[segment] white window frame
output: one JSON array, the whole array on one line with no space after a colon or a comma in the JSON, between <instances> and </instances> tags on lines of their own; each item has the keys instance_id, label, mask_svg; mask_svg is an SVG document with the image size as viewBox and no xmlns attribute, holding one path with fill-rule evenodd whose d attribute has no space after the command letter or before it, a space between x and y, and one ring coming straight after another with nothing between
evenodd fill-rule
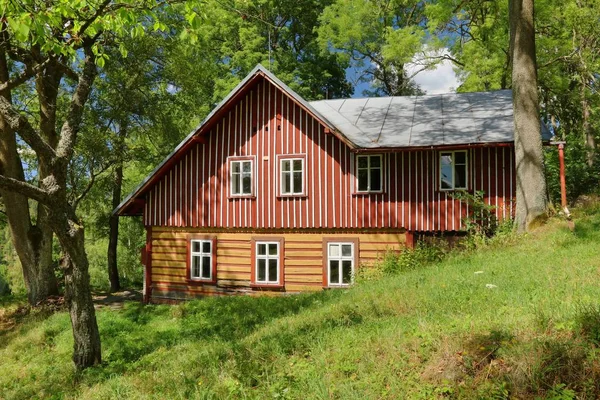
<instances>
[{"instance_id":1,"label":"white window frame","mask_svg":"<svg viewBox=\"0 0 600 400\"><path fill-rule=\"evenodd\" d=\"M469 165L468 150L451 150L445 151L441 150L439 151L438 162L439 163L438 170L439 176L438 183L439 191L468 190ZM452 177L452 184L450 188L442 188L442 157L449 154L451 155ZM458 153L464 153L465 157L465 163L457 165L465 165L465 183L464 187L457 187L456 184L455 174L456 174L456 161L455 154Z\"/></svg>"},{"instance_id":2,"label":"white window frame","mask_svg":"<svg viewBox=\"0 0 600 400\"><path fill-rule=\"evenodd\" d=\"M239 159L229 159L229 192L231 197L243 197L252 196L254 192L254 160L250 158L243 158ZM250 192L248 193L243 192L243 178L244 174L243 169L243 163L247 162L250 163ZM234 180L233 163L239 163L239 168L240 172L236 174L235 179L239 180L240 193L234 193L233 188Z\"/></svg>"},{"instance_id":3,"label":"white window frame","mask_svg":"<svg viewBox=\"0 0 600 400\"><path fill-rule=\"evenodd\" d=\"M356 193L382 193L384 190L384 158L382 154L361 154L356 156L356 165L355 169L356 177ZM379 168L380 172L380 189L376 190L371 190L371 161L370 161L372 157L378 157L380 160L380 164ZM359 158L367 158L367 190L360 190L359 177L359 170L365 170L359 167Z\"/></svg>"},{"instance_id":4,"label":"white window frame","mask_svg":"<svg viewBox=\"0 0 600 400\"><path fill-rule=\"evenodd\" d=\"M281 253L281 243L278 241L255 241L255 283L262 285L279 285L280 283ZM269 280L269 261L275 259L276 259L277 263L276 280ZM259 260L265 260L265 269L266 267L265 276L266 280L259 280ZM273 244L277 245L277 255L275 256L269 255L269 246ZM259 253L259 245L266 245L266 255L260 255Z\"/></svg>"},{"instance_id":5,"label":"white window frame","mask_svg":"<svg viewBox=\"0 0 600 400\"><path fill-rule=\"evenodd\" d=\"M214 241L209 239L191 239L190 242L190 279L196 281L213 281L213 251ZM203 268L202 263L204 257L209 257L209 277L203 277L202 272ZM200 276L194 276L193 270L194 266L194 257L200 257ZM209 243L210 247L210 252L204 252L203 249L205 243ZM200 243L200 251L195 253L194 249L194 243Z\"/></svg>"},{"instance_id":6,"label":"white window frame","mask_svg":"<svg viewBox=\"0 0 600 400\"><path fill-rule=\"evenodd\" d=\"M327 242L327 262L326 266L327 270L327 281L328 287L346 287L351 286L354 282L355 272L356 268L355 263L355 251L356 251L354 242L343 242ZM352 270L351 275L351 283L343 283L343 271L342 262L344 261L351 261L351 266ZM330 262L332 259L339 262L338 274L339 282L337 283L331 283L331 273ZM351 245L351 256L342 256L342 245ZM339 256L331 256L331 246L333 245L339 246Z\"/></svg>"},{"instance_id":7,"label":"white window frame","mask_svg":"<svg viewBox=\"0 0 600 400\"><path fill-rule=\"evenodd\" d=\"M285 158L280 158L279 169L280 167L280 196L296 196L305 194L304 188L305 188L305 157L287 157ZM293 174L294 173L293 166L294 161L301 161L301 171L302 177L300 191L296 191L297 188L294 187L294 183ZM284 178L284 174L290 174L290 182L292 190L289 192L284 192L284 184L283 186ZM290 171L284 171L283 166L283 162L290 162Z\"/></svg>"}]
</instances>

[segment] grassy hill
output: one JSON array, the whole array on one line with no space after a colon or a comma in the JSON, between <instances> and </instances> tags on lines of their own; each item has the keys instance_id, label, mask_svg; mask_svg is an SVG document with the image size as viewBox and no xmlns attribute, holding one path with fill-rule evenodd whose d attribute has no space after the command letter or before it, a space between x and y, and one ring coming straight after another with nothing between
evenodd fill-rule
<instances>
[{"instance_id":1,"label":"grassy hill","mask_svg":"<svg viewBox=\"0 0 600 400\"><path fill-rule=\"evenodd\" d=\"M121 310L100 309L98 319L102 336L104 364L76 376L71 365L72 338L66 312L37 311L21 316L13 299L0 300L0 398L12 399L47 398L123 399L148 398L315 398L366 399L395 398L600 398L600 208L577 212L574 232L565 223L555 219L533 235L500 238L483 247L463 254L452 254L441 262L356 285L350 290L277 298L215 298L174 306L145 306L130 302Z\"/></svg>"}]
</instances>

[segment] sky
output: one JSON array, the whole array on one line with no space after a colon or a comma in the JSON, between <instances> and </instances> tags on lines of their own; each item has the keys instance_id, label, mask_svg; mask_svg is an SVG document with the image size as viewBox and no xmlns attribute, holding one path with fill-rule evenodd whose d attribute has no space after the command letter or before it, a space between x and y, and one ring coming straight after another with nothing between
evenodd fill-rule
<instances>
[{"instance_id":1,"label":"sky","mask_svg":"<svg viewBox=\"0 0 600 400\"><path fill-rule=\"evenodd\" d=\"M459 83L453 70L452 64L449 60L445 60L437 66L436 69L423 71L417 74L414 79L417 84L428 94L438 94L454 92ZM408 70L410 74L412 66L409 66Z\"/></svg>"},{"instance_id":2,"label":"sky","mask_svg":"<svg viewBox=\"0 0 600 400\"><path fill-rule=\"evenodd\" d=\"M428 94L438 94L455 92L456 87L458 87L459 83L453 69L452 63L448 60L443 60L435 69L422 71L420 72L414 77L414 81ZM363 92L364 90L369 89L370 85L367 83L361 83L355 87L355 91L353 97L364 97ZM406 66L408 74L411 74L418 70L418 66L414 64L409 64ZM356 72L352 72L348 70L350 80L351 79L356 77Z\"/></svg>"}]
</instances>

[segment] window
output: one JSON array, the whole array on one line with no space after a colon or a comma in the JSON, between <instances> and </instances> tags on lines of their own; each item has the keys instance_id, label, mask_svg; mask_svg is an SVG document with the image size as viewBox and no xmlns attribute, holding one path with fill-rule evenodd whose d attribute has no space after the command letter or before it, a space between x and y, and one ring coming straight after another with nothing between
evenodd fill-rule
<instances>
[{"instance_id":1,"label":"window","mask_svg":"<svg viewBox=\"0 0 600 400\"><path fill-rule=\"evenodd\" d=\"M214 273L213 253L214 241L212 240L190 240L190 253L189 276L190 280L205 281L213 281Z\"/></svg>"},{"instance_id":2,"label":"window","mask_svg":"<svg viewBox=\"0 0 600 400\"><path fill-rule=\"evenodd\" d=\"M304 158L290 158L280 160L281 182L281 195L289 195L304 194L304 179L303 175L304 165Z\"/></svg>"},{"instance_id":3,"label":"window","mask_svg":"<svg viewBox=\"0 0 600 400\"><path fill-rule=\"evenodd\" d=\"M358 187L357 192L382 192L382 155L359 155L357 158L357 179Z\"/></svg>"},{"instance_id":4,"label":"window","mask_svg":"<svg viewBox=\"0 0 600 400\"><path fill-rule=\"evenodd\" d=\"M349 242L327 242L327 284L329 287L342 286L347 286L352 284L354 275L355 252L355 243Z\"/></svg>"},{"instance_id":5,"label":"window","mask_svg":"<svg viewBox=\"0 0 600 400\"><path fill-rule=\"evenodd\" d=\"M253 194L252 187L253 161L248 159L242 160L230 160L230 194L233 196L249 196Z\"/></svg>"},{"instance_id":6,"label":"window","mask_svg":"<svg viewBox=\"0 0 600 400\"><path fill-rule=\"evenodd\" d=\"M467 151L461 150L463 151L446 151L440 152L440 190L467 189Z\"/></svg>"},{"instance_id":7,"label":"window","mask_svg":"<svg viewBox=\"0 0 600 400\"><path fill-rule=\"evenodd\" d=\"M282 269L280 264L282 249L282 240L267 240L263 241L254 241L254 255L253 282L256 285L273 285L278 286L282 284Z\"/></svg>"}]
</instances>

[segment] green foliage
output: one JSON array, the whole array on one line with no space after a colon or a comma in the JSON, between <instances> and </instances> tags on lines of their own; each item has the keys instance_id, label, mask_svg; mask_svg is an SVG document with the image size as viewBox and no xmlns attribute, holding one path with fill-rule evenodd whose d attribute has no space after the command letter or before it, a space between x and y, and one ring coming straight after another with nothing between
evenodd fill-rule
<instances>
[{"instance_id":1,"label":"green foliage","mask_svg":"<svg viewBox=\"0 0 600 400\"><path fill-rule=\"evenodd\" d=\"M399 252L395 251L387 251L381 260L376 263L372 266L365 266L359 269L357 275L357 282L362 283L375 280L380 279L386 276L391 276L419 269L441 261L447 256L450 250L447 241L433 237L426 241L418 241L414 248L406 248Z\"/></svg>"},{"instance_id":2,"label":"green foliage","mask_svg":"<svg viewBox=\"0 0 600 400\"><path fill-rule=\"evenodd\" d=\"M501 247L488 247L466 254L452 253L424 268L408 269L399 274L392 270L381 278L346 290L333 290L294 296L208 298L175 306L145 306L128 302L122 310L101 309L98 313L105 363L76 376L70 362L72 343L67 313L22 315L14 328L9 317L19 308L0 301L0 350L0 392L7 398L57 397L96 399L157 397L162 398L424 398L597 398L600 394L597 342L593 339L598 320L597 247L600 243L599 212L574 210L577 226L573 233L560 220L554 220L540 233Z\"/></svg>"},{"instance_id":3,"label":"green foliage","mask_svg":"<svg viewBox=\"0 0 600 400\"><path fill-rule=\"evenodd\" d=\"M401 95L414 94L419 91L405 70L404 65L412 60L414 56L422 50L427 33L425 26L424 1L402 1L396 0L388 2L369 1L337 0L324 9L319 19L318 40L322 50L336 54L354 68L361 72L360 81L370 83L374 88L374 93L367 93L371 95Z\"/></svg>"},{"instance_id":4,"label":"green foliage","mask_svg":"<svg viewBox=\"0 0 600 400\"><path fill-rule=\"evenodd\" d=\"M484 201L485 192L481 190L470 193L466 191L457 191L452 194L452 198L459 200L469 208L469 215L463 218L463 224L466 230L469 235L482 235L488 237L490 237L494 235L498 227L498 221L495 213L496 207L488 204Z\"/></svg>"},{"instance_id":5,"label":"green foliage","mask_svg":"<svg viewBox=\"0 0 600 400\"><path fill-rule=\"evenodd\" d=\"M590 167L587 162L587 154L585 146L573 136L572 140L568 140L564 150L565 156L565 173L567 197L567 201L572 204L582 195L597 192L600 188L600 152L596 152L594 165ZM545 155L545 160L547 184L550 200L559 206L561 202L560 175L560 169L558 155L558 149L554 146L546 148Z\"/></svg>"}]
</instances>

